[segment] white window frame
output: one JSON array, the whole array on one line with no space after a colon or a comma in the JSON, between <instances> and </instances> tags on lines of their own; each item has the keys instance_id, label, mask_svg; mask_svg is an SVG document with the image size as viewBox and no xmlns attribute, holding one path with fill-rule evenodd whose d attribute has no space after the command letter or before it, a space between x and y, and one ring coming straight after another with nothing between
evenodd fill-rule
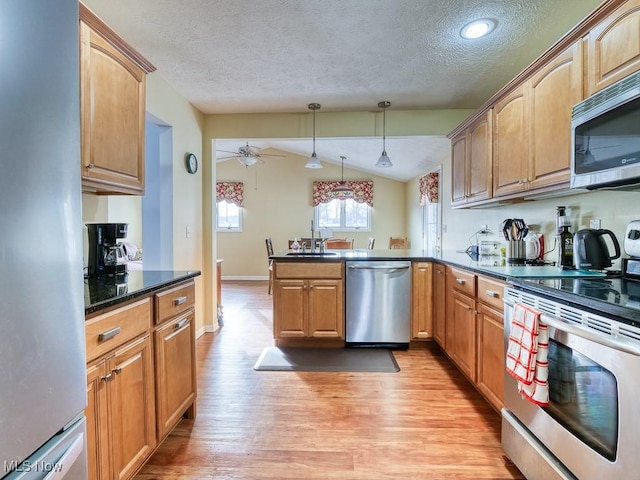
<instances>
[{"instance_id":1,"label":"white window frame","mask_svg":"<svg viewBox=\"0 0 640 480\"><path fill-rule=\"evenodd\" d=\"M229 205L236 205L232 202L230 202L223 200L216 202L216 232L225 233L241 233L243 230L243 207L237 206L239 219L238 221L239 225L237 226L224 226L220 225L221 218L226 218L226 215L224 216L220 214L220 207L222 203Z\"/></svg>"},{"instance_id":2,"label":"white window frame","mask_svg":"<svg viewBox=\"0 0 640 480\"><path fill-rule=\"evenodd\" d=\"M318 206L314 207L314 224L317 225L317 230L326 229L335 232L371 232L371 213L372 207L367 204L363 204L367 207L367 226L363 227L349 228L345 226L345 221L346 215L345 211L346 207L346 201L335 199L334 201L340 201L340 227L326 226L321 223L319 218L320 216L319 209L321 206L327 204L320 203Z\"/></svg>"}]
</instances>

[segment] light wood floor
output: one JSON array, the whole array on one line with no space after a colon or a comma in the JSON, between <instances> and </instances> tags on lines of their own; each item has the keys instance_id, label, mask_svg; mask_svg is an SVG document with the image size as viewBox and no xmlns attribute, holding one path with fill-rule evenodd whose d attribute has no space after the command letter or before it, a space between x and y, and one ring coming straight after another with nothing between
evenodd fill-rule
<instances>
[{"instance_id":1,"label":"light wood floor","mask_svg":"<svg viewBox=\"0 0 640 480\"><path fill-rule=\"evenodd\" d=\"M437 348L394 352L401 371L396 373L255 372L252 367L264 348L273 344L271 302L266 282L223 282L224 326L217 335L205 334L197 341L198 383L197 416L195 420L182 420L135 478L139 480L250 479L367 479L523 479L500 448L500 417Z\"/></svg>"}]
</instances>

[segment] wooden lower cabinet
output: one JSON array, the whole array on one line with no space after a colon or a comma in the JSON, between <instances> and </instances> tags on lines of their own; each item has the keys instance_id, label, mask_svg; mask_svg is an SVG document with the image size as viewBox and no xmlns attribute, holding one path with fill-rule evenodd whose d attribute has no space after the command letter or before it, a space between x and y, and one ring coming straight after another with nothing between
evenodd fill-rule
<instances>
[{"instance_id":1,"label":"wooden lower cabinet","mask_svg":"<svg viewBox=\"0 0 640 480\"><path fill-rule=\"evenodd\" d=\"M435 263L433 270L433 338L442 348L446 349L446 268L444 264Z\"/></svg>"},{"instance_id":2,"label":"wooden lower cabinet","mask_svg":"<svg viewBox=\"0 0 640 480\"><path fill-rule=\"evenodd\" d=\"M413 262L412 267L412 301L411 318L412 340L424 340L433 338L433 264L430 262Z\"/></svg>"},{"instance_id":3,"label":"wooden lower cabinet","mask_svg":"<svg viewBox=\"0 0 640 480\"><path fill-rule=\"evenodd\" d=\"M475 300L457 291L452 291L450 314L451 318L451 347L448 351L452 359L457 365L460 370L472 381L476 381L476 333Z\"/></svg>"},{"instance_id":4,"label":"wooden lower cabinet","mask_svg":"<svg viewBox=\"0 0 640 480\"><path fill-rule=\"evenodd\" d=\"M342 263L276 263L274 265L273 314L274 339L279 340L344 340L344 276Z\"/></svg>"},{"instance_id":5,"label":"wooden lower cabinet","mask_svg":"<svg viewBox=\"0 0 640 480\"><path fill-rule=\"evenodd\" d=\"M504 373L505 369L504 336L503 313L479 303L477 321L477 386L480 391L496 410L500 411L504 405Z\"/></svg>"},{"instance_id":6,"label":"wooden lower cabinet","mask_svg":"<svg viewBox=\"0 0 640 480\"><path fill-rule=\"evenodd\" d=\"M157 432L159 440L164 438L179 421L185 412L191 410L189 416L194 417L192 410L196 395L195 340L195 321L194 312L192 309L157 328L154 334L155 357L156 363L155 376L157 396Z\"/></svg>"},{"instance_id":7,"label":"wooden lower cabinet","mask_svg":"<svg viewBox=\"0 0 640 480\"><path fill-rule=\"evenodd\" d=\"M273 295L274 317L274 338L329 338L340 339L344 338L344 289L342 280L330 280L316 279L302 280L284 279L275 281Z\"/></svg>"},{"instance_id":8,"label":"wooden lower cabinet","mask_svg":"<svg viewBox=\"0 0 640 480\"><path fill-rule=\"evenodd\" d=\"M87 418L87 444L90 472L89 479L129 479L142 465L155 447L157 442L155 424L155 403L152 349L149 334L122 346L110 355L88 366L88 406L85 411Z\"/></svg>"}]
</instances>

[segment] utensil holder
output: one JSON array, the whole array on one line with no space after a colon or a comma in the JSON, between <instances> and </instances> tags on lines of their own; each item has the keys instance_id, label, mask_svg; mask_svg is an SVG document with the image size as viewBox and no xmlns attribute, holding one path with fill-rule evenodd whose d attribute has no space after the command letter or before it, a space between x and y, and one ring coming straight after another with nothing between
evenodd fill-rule
<instances>
[{"instance_id":1,"label":"utensil holder","mask_svg":"<svg viewBox=\"0 0 640 480\"><path fill-rule=\"evenodd\" d=\"M510 240L507 245L507 263L512 264L521 265L525 263L526 253L526 245L525 241L521 240Z\"/></svg>"}]
</instances>

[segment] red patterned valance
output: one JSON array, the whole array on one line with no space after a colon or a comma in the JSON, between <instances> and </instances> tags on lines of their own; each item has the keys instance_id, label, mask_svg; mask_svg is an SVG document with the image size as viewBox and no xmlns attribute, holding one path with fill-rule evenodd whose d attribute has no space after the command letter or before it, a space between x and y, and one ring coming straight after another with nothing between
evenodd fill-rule
<instances>
[{"instance_id":1,"label":"red patterned valance","mask_svg":"<svg viewBox=\"0 0 640 480\"><path fill-rule=\"evenodd\" d=\"M243 182L216 182L216 202L223 201L231 202L235 204L240 207L244 206L243 205Z\"/></svg>"},{"instance_id":2,"label":"red patterned valance","mask_svg":"<svg viewBox=\"0 0 640 480\"><path fill-rule=\"evenodd\" d=\"M371 207L373 207L373 181L344 181L345 185L353 190L353 199L359 203L365 203ZM328 203L335 198L331 193L334 189L340 185L341 181L313 181L313 205L314 207L322 203Z\"/></svg>"},{"instance_id":3,"label":"red patterned valance","mask_svg":"<svg viewBox=\"0 0 640 480\"><path fill-rule=\"evenodd\" d=\"M420 205L423 206L429 203L438 203L439 177L438 172L432 172L425 175L419 179L419 193Z\"/></svg>"}]
</instances>

